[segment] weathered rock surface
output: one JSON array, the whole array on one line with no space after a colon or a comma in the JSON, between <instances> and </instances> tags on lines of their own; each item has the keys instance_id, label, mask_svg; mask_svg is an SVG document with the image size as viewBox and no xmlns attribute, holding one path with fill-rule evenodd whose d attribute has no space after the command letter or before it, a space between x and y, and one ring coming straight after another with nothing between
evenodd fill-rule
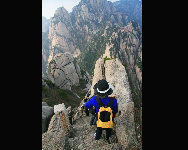
<instances>
[{"instance_id":1,"label":"weathered rock surface","mask_svg":"<svg viewBox=\"0 0 188 150\"><path fill-rule=\"evenodd\" d=\"M128 20L136 20L140 25L141 27L142 25L142 0L122 0L114 2L114 6L121 12L127 15L128 16Z\"/></svg>"},{"instance_id":2,"label":"weathered rock surface","mask_svg":"<svg viewBox=\"0 0 188 150\"><path fill-rule=\"evenodd\" d=\"M128 103L124 103L121 110L121 114L117 117L116 134L119 136L117 136L118 140L118 143L122 145L122 149L130 149L138 146L138 143L136 137L135 131L134 114L134 103L132 102L126 102Z\"/></svg>"},{"instance_id":3,"label":"weathered rock surface","mask_svg":"<svg viewBox=\"0 0 188 150\"><path fill-rule=\"evenodd\" d=\"M117 138L115 132L115 128L114 128L111 136L110 139L111 144L108 144L105 140L105 133L104 131L100 140L95 140L94 138L94 134L96 130L96 126L90 126L90 117L86 116L85 115L85 114L81 115L75 120L74 121L72 127L69 122L68 118L70 111L70 107L66 109L65 107L61 107L62 116L61 117L59 115L59 107L56 106L56 108L54 108L55 113L52 118L47 132L43 134L42 135L42 149L50 150L54 149L65 150L72 150L70 149L77 150L86 150L90 149L95 150L121 150L121 145L117 142ZM60 118L61 118L59 132L57 131L59 116Z\"/></svg>"},{"instance_id":4,"label":"weathered rock surface","mask_svg":"<svg viewBox=\"0 0 188 150\"><path fill-rule=\"evenodd\" d=\"M42 133L46 131L48 127L48 125L53 114L53 108L49 106L48 106L46 102L42 102Z\"/></svg>"},{"instance_id":5,"label":"weathered rock surface","mask_svg":"<svg viewBox=\"0 0 188 150\"><path fill-rule=\"evenodd\" d=\"M45 102L42 102L42 106L47 106L49 105Z\"/></svg>"},{"instance_id":6,"label":"weathered rock surface","mask_svg":"<svg viewBox=\"0 0 188 150\"><path fill-rule=\"evenodd\" d=\"M74 85L79 85L79 79L81 78L81 74L80 69L78 65L75 61L71 53L65 52L67 53L60 53L56 54L49 64L48 67L47 71L47 75L48 79L52 81L55 85L63 89L66 89L71 90L71 86Z\"/></svg>"},{"instance_id":7,"label":"weathered rock surface","mask_svg":"<svg viewBox=\"0 0 188 150\"><path fill-rule=\"evenodd\" d=\"M71 132L71 127L68 116L68 110L64 107L62 107L61 112L61 117L60 114L57 110L58 106L56 105L55 104L54 111L56 112L53 116L50 122L48 130L46 133L42 134L42 149L51 150L53 149L66 150L70 149L68 141L69 135ZM60 125L59 128L59 132L57 129L58 129L58 125ZM60 120L60 124L59 123L59 118ZM60 104L63 105L65 104Z\"/></svg>"},{"instance_id":8,"label":"weathered rock surface","mask_svg":"<svg viewBox=\"0 0 188 150\"><path fill-rule=\"evenodd\" d=\"M99 31L104 29L106 27L111 27L115 25L116 24L120 24L118 25L123 26L126 22L127 24L127 15L123 14L116 9L112 3L106 0L82 0L78 5L74 7L72 12L70 13L63 7L58 8L55 13L53 17L51 18L49 30L49 38L51 41L51 46L50 57L49 62L57 53L64 52L68 52L73 53L75 57L79 56L81 52L87 44L87 43L92 37L95 34Z\"/></svg>"},{"instance_id":9,"label":"weathered rock surface","mask_svg":"<svg viewBox=\"0 0 188 150\"><path fill-rule=\"evenodd\" d=\"M119 59L113 59L111 60L106 60L104 67L105 71L105 77L108 82L112 85L114 86L113 94L115 94L118 101L119 109L122 110L122 105L132 100L131 97L131 93L128 80L127 74L125 68L121 63Z\"/></svg>"},{"instance_id":10,"label":"weathered rock surface","mask_svg":"<svg viewBox=\"0 0 188 150\"><path fill-rule=\"evenodd\" d=\"M95 64L94 75L91 90L92 95L93 93L93 87L98 81L102 79L106 79L110 84L114 86L113 95L116 95L116 98L118 102L119 111L121 111L121 115L117 118L116 135L117 135L119 144L125 149L131 146L136 146L137 143L135 133L134 112L134 104L132 101L130 88L128 80L128 77L125 68L121 63L121 62L118 58L104 61L104 58L100 58Z\"/></svg>"},{"instance_id":11,"label":"weathered rock surface","mask_svg":"<svg viewBox=\"0 0 188 150\"><path fill-rule=\"evenodd\" d=\"M102 79L106 79L110 84L114 86L114 89L113 94L115 94L118 100L120 110L122 105L122 104L126 103L130 101L131 101L131 93L128 80L127 74L125 68L121 63L119 59L106 60L104 63L104 58L100 57L96 62L95 66L93 79L91 89L91 95L95 94L94 93L93 87L98 81Z\"/></svg>"},{"instance_id":12,"label":"weathered rock surface","mask_svg":"<svg viewBox=\"0 0 188 150\"><path fill-rule=\"evenodd\" d=\"M51 41L51 45L52 49L51 52L54 53L50 55L56 56L54 55L61 52L68 52L73 53L75 50L76 49L71 38L71 28L72 30L71 20L70 16L68 12L64 7L61 7L57 9L54 15L51 19L49 30L49 38Z\"/></svg>"},{"instance_id":13,"label":"weathered rock surface","mask_svg":"<svg viewBox=\"0 0 188 150\"><path fill-rule=\"evenodd\" d=\"M125 26L126 30L121 31L118 35L114 36L112 36L112 40L114 45L119 45L118 49L113 48L113 49L111 52L111 57L117 57L120 59L121 63L125 65L126 71L130 78L131 83L133 84L132 87L138 94L142 86L142 70L140 65L139 64L139 60L141 65L142 61L142 35L140 29L140 28L136 22L132 21L133 22L130 22Z\"/></svg>"},{"instance_id":14,"label":"weathered rock surface","mask_svg":"<svg viewBox=\"0 0 188 150\"><path fill-rule=\"evenodd\" d=\"M105 79L104 68L104 58L99 58L96 62L94 71L94 75L92 81L92 85L90 91L91 89L91 95L94 95L94 91L93 88L94 86L99 80L104 79Z\"/></svg>"}]
</instances>

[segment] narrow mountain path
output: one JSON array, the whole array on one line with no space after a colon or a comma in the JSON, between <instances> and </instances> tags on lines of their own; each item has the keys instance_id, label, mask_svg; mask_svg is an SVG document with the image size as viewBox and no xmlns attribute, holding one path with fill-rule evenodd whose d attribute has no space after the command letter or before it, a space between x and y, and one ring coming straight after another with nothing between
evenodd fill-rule
<instances>
[{"instance_id":1,"label":"narrow mountain path","mask_svg":"<svg viewBox=\"0 0 188 150\"><path fill-rule=\"evenodd\" d=\"M106 132L104 131L102 132L101 139L99 140L95 140L94 138L94 134L96 131L96 125L90 126L91 113L90 116L86 116L85 114L81 116L79 115L76 120L74 120L72 125L66 123L67 120L65 115L63 112L63 121L60 122L60 128L59 132L57 131L59 116L59 114L55 114L52 118L49 126L48 131L42 134L42 150L122 150L120 145L117 140L116 134L114 128L113 130L110 139L110 144L105 140Z\"/></svg>"},{"instance_id":2,"label":"narrow mountain path","mask_svg":"<svg viewBox=\"0 0 188 150\"><path fill-rule=\"evenodd\" d=\"M87 116L83 115L83 116L76 120L75 121L73 124L73 133L72 138L69 138L69 145L71 149L72 150L120 150L119 146L116 139L117 139L115 134L113 132L110 139L111 143L112 144L108 144L106 140L105 139L105 131L103 131L102 135L100 140L95 140L94 138L94 134L96 130L96 126L90 126L90 122L91 116Z\"/></svg>"}]
</instances>

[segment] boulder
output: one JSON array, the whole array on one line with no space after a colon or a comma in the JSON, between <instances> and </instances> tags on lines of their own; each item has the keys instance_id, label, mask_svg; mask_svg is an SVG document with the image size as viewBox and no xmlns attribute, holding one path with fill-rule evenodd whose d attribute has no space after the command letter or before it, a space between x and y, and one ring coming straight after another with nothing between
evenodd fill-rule
<instances>
[{"instance_id":1,"label":"boulder","mask_svg":"<svg viewBox=\"0 0 188 150\"><path fill-rule=\"evenodd\" d=\"M49 126L49 127L46 133L42 134L42 149L54 149L65 150L70 149L69 147L68 140L69 136L70 138L70 134L72 131L72 127L69 121L68 110L71 108L66 109L64 103L57 105L54 106L54 111L55 113L51 119ZM60 121L59 131L56 129L58 129L59 121Z\"/></svg>"},{"instance_id":2,"label":"boulder","mask_svg":"<svg viewBox=\"0 0 188 150\"><path fill-rule=\"evenodd\" d=\"M47 71L47 75L48 79L52 81L55 85L65 90L71 90L71 86L75 85L79 85L79 79L81 78L81 74L80 69L77 63L74 59L71 53L65 52L67 53L59 53L55 55L53 59L52 59L48 65Z\"/></svg>"}]
</instances>

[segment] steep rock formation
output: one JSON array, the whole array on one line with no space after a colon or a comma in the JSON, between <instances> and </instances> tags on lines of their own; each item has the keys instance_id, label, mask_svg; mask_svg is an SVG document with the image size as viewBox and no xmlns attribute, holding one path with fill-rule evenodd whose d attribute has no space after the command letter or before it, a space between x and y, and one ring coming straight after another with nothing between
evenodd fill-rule
<instances>
[{"instance_id":1,"label":"steep rock formation","mask_svg":"<svg viewBox=\"0 0 188 150\"><path fill-rule=\"evenodd\" d=\"M129 103L124 103L122 107L120 115L117 118L116 130L116 134L118 139L119 144L121 144L123 150L124 149L134 149L134 148L139 146L138 143L136 136L135 129L134 111L134 103L132 102L127 102Z\"/></svg>"},{"instance_id":2,"label":"steep rock formation","mask_svg":"<svg viewBox=\"0 0 188 150\"><path fill-rule=\"evenodd\" d=\"M73 53L73 52L75 49L75 47L74 47L71 35L71 32L72 28L70 16L68 12L64 7L61 7L57 9L54 15L51 19L49 30L49 38L51 41L51 53L52 57L56 55L55 54L62 52L68 52Z\"/></svg>"},{"instance_id":3,"label":"steep rock formation","mask_svg":"<svg viewBox=\"0 0 188 150\"><path fill-rule=\"evenodd\" d=\"M110 49L111 57L118 57L124 65L128 74L133 89L138 92L141 88L142 78L142 65L141 67L142 59L142 37L139 26L138 25L136 22L132 21L125 26L126 30L120 30L118 33L111 37L112 39L113 47Z\"/></svg>"},{"instance_id":4,"label":"steep rock formation","mask_svg":"<svg viewBox=\"0 0 188 150\"><path fill-rule=\"evenodd\" d=\"M142 120L141 116L142 110L141 111L142 103L142 34L138 25L135 21L130 21L132 22L128 23L124 30L119 31L111 37L113 46L110 50L111 54L111 57L117 57L120 59L126 70L131 91L133 102L134 100L134 108L136 129L137 137L140 137L142 133L141 131L142 129Z\"/></svg>"},{"instance_id":5,"label":"steep rock formation","mask_svg":"<svg viewBox=\"0 0 188 150\"><path fill-rule=\"evenodd\" d=\"M72 55L70 53L66 52L67 53L60 53L56 54L52 60L50 62L48 66L47 72L47 76L49 80L50 80L57 86L63 89L66 89L71 90L71 86L74 85L79 85L79 79L81 78L81 74L80 69L77 63L74 59Z\"/></svg>"},{"instance_id":6,"label":"steep rock formation","mask_svg":"<svg viewBox=\"0 0 188 150\"><path fill-rule=\"evenodd\" d=\"M130 88L129 85L127 74L125 69L118 58L104 61L104 57L103 59L102 57L98 59L95 65L94 74L92 82L91 91L91 95L95 94L94 93L93 87L99 80L103 79L107 80L110 84L114 86L113 96L115 94L118 100L118 102L120 110L124 103L126 103L130 101L132 101Z\"/></svg>"},{"instance_id":7,"label":"steep rock formation","mask_svg":"<svg viewBox=\"0 0 188 150\"><path fill-rule=\"evenodd\" d=\"M126 102L130 101L128 107L123 105L121 105L121 109L134 108L136 107L131 104L132 99L135 101L141 100L142 78L142 36L141 29L135 21L127 22L131 17L127 18L127 14L121 11L112 3L105 0L82 0L79 5L75 6L72 12L68 13L62 8L59 9L54 16L53 21L51 24L50 38L53 40L53 46L50 51L49 62L54 58L55 54L62 52L68 51L74 55L74 57L78 57L78 62L82 69L87 70L91 75L94 69L94 74L92 86L96 83L99 79L106 78L112 82L119 78L118 76L114 77L114 80L110 78L111 69L104 69L107 68L113 68L112 64L108 66L107 62L111 62L115 60L107 60L104 64L103 60L105 56L112 58L116 57L120 59L114 64L118 66L116 71L121 70L119 72L121 76L126 76L121 84L117 80L117 85L122 87L124 92L121 92L120 89L114 89L119 98L120 104L127 104L129 103ZM132 143L130 141L125 145L127 140L120 142L124 143L124 147L127 147L128 143ZM130 88L132 93L132 98L129 96L130 92ZM125 129L126 136L130 134ZM126 28L126 30L122 30L121 26ZM98 66L94 67L95 61ZM127 88L128 84L127 79L129 82L129 88ZM103 54L103 58L98 60ZM124 65L119 65L119 61ZM127 111L123 112L122 114L126 114ZM124 72L123 67L125 68L126 72ZM126 127L124 124L124 129ZM135 105L138 107L138 104ZM117 87L116 85L113 86ZM123 133L122 138L123 140Z\"/></svg>"},{"instance_id":8,"label":"steep rock formation","mask_svg":"<svg viewBox=\"0 0 188 150\"><path fill-rule=\"evenodd\" d=\"M103 131L103 133L100 140L94 140L94 136L93 136L96 130L96 127L91 127L89 123L90 121L90 117L84 115L79 115L76 120L75 119L72 126L69 121L70 107L66 109L64 105L65 104L54 105L54 113L55 113L52 118L49 125L48 131L42 134L42 149L50 150L54 149L65 150L70 150L72 149L79 150L89 149L96 150L106 149L111 150L109 149L117 150L121 150L121 145L117 142L117 138L115 134L114 129L110 138L111 144L107 143L107 141L105 141L105 135ZM76 115L79 111L75 111ZM59 108L61 111L57 111ZM61 112L61 116L60 117L60 112ZM59 127L59 132L58 129L58 125ZM60 118L60 123L59 121Z\"/></svg>"},{"instance_id":9,"label":"steep rock formation","mask_svg":"<svg viewBox=\"0 0 188 150\"><path fill-rule=\"evenodd\" d=\"M108 82L114 86L114 89L113 94L115 94L118 100L119 108L121 110L123 106L124 103L127 103L133 100L131 98L131 93L128 80L127 74L124 67L121 63L120 60L116 59L111 59L113 60L106 60L104 67L105 73L105 77Z\"/></svg>"},{"instance_id":10,"label":"steep rock formation","mask_svg":"<svg viewBox=\"0 0 188 150\"><path fill-rule=\"evenodd\" d=\"M78 5L74 7L72 12L68 14L68 12L65 8L61 7L57 9L54 15L55 16L51 18L49 30L49 38L51 41L51 47L49 61L50 62L53 57L58 53L63 52L69 52L75 55L74 56L74 57L78 57L81 53L94 34L98 33L97 32L106 28L114 26L116 24L120 24L118 25L122 26L127 23L127 16L118 11L113 5L112 2L110 2L106 0L82 0Z\"/></svg>"},{"instance_id":11,"label":"steep rock formation","mask_svg":"<svg viewBox=\"0 0 188 150\"><path fill-rule=\"evenodd\" d=\"M127 15L128 17L128 19L129 21L134 20L138 22L141 27L142 25L142 1L140 0L121 0L114 2L114 6L121 12Z\"/></svg>"},{"instance_id":12,"label":"steep rock formation","mask_svg":"<svg viewBox=\"0 0 188 150\"><path fill-rule=\"evenodd\" d=\"M69 135L71 132L71 126L68 117L68 111L65 107L64 104L59 104L62 106L63 106L61 111L60 112L62 113L60 117L60 113L55 111L56 104L54 107L54 113L55 113L51 119L48 130L46 133L42 134L42 149L52 150L53 149L65 150L70 149L69 146L68 139L70 135ZM59 131L57 130L58 128L59 125ZM60 124L59 122L60 120Z\"/></svg>"},{"instance_id":13,"label":"steep rock formation","mask_svg":"<svg viewBox=\"0 0 188 150\"><path fill-rule=\"evenodd\" d=\"M112 58L104 61L104 57L100 57L95 64L94 75L91 88L91 95L93 95L94 94L93 87L98 81L102 79L106 79L110 84L114 86L113 96L115 94L118 101L119 112L120 110L120 115L117 120L116 132L119 143L121 144L123 148L127 148L130 146L137 145L136 134L135 134L134 113L134 104L132 101L130 88L128 80L128 77L125 68L121 63L121 61L117 58Z\"/></svg>"}]
</instances>

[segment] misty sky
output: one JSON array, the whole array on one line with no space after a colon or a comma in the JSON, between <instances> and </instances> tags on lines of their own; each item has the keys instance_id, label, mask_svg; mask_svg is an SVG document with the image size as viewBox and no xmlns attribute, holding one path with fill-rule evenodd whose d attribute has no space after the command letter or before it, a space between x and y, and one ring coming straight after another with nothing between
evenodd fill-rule
<instances>
[{"instance_id":1,"label":"misty sky","mask_svg":"<svg viewBox=\"0 0 188 150\"><path fill-rule=\"evenodd\" d=\"M54 14L56 9L59 7L63 7L62 6L69 12L71 12L73 7L77 5L81 0L42 0L42 16L44 16L49 19L49 18L53 17ZM107 0L113 2L117 1L119 0Z\"/></svg>"}]
</instances>

